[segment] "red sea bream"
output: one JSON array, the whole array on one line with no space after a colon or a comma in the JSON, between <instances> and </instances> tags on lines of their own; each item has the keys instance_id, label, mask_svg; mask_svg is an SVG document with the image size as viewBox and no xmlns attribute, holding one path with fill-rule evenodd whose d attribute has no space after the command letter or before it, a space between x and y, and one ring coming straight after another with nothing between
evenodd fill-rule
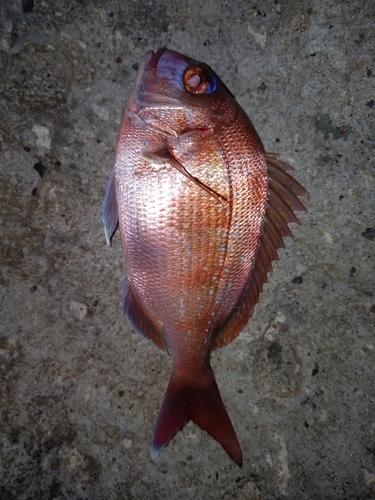
<instances>
[{"instance_id":1,"label":"red sea bream","mask_svg":"<svg viewBox=\"0 0 375 500\"><path fill-rule=\"evenodd\" d=\"M136 331L173 356L173 370L155 428L151 454L154 459L174 436L191 419L217 440L237 464L242 465L242 452L235 432L220 395L210 363L211 352L230 343L240 333L252 314L268 272L272 270L271 261L277 259L277 249L283 246L283 237L291 234L287 224L298 221L293 211L305 209L297 197L307 192L286 172L290 167L265 151L254 126L228 89L208 66L166 49L146 53L139 70L136 81L125 106L118 139L115 165L106 194L103 216L108 244L119 224L127 265L127 277L123 285L122 306Z\"/></svg>"}]
</instances>

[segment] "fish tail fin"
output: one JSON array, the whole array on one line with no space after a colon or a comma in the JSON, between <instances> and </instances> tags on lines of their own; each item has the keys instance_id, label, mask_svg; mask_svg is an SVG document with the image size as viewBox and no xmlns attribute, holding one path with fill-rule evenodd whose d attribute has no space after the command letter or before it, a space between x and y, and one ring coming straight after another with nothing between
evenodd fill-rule
<instances>
[{"instance_id":1,"label":"fish tail fin","mask_svg":"<svg viewBox=\"0 0 375 500\"><path fill-rule=\"evenodd\" d=\"M209 366L193 383L177 375L173 371L167 390L164 401L159 414L154 433L151 455L152 459L156 459L163 449L190 419L218 441L231 458L241 467L242 463L242 452L234 429L224 405L212 370Z\"/></svg>"}]
</instances>

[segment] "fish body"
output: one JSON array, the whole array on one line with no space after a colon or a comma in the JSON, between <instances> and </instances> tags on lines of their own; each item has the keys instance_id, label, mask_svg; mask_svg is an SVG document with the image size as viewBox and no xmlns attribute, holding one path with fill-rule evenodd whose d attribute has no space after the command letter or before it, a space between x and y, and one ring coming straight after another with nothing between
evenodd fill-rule
<instances>
[{"instance_id":1,"label":"fish body","mask_svg":"<svg viewBox=\"0 0 375 500\"><path fill-rule=\"evenodd\" d=\"M304 189L286 173L288 166L275 158L266 155L261 141L250 120L226 87L208 66L166 49L146 54L138 72L136 81L125 106L117 146L115 167L108 187L103 214L107 241L110 242L118 222L127 263L127 276L123 288L122 306L135 328L162 349L170 352L173 358L173 370L154 433L152 452L154 459L190 418L220 443L236 463L242 465L242 453L234 430L221 398L210 364L210 356L213 349L228 344L239 334L251 315L279 247L283 246L282 237L290 234L287 222L297 222L292 209L304 209L297 196L305 193Z\"/></svg>"}]
</instances>

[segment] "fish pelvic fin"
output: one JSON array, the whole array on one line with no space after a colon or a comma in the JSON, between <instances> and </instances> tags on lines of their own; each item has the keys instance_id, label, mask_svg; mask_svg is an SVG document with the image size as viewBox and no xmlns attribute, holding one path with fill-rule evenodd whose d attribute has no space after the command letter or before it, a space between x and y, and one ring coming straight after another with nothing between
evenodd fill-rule
<instances>
[{"instance_id":1,"label":"fish pelvic fin","mask_svg":"<svg viewBox=\"0 0 375 500\"><path fill-rule=\"evenodd\" d=\"M104 201L103 208L102 218L103 220L106 239L108 246L111 246L111 241L115 233L118 226L119 218L118 208L116 194L115 167L113 168L107 189Z\"/></svg>"},{"instance_id":2,"label":"fish pelvic fin","mask_svg":"<svg viewBox=\"0 0 375 500\"><path fill-rule=\"evenodd\" d=\"M213 373L209 365L204 372L192 382L173 371L157 421L154 433L151 454L153 460L157 459L164 448L181 429L191 420L213 437L224 449L237 465L242 466L242 452L233 426L224 405Z\"/></svg>"},{"instance_id":3,"label":"fish pelvic fin","mask_svg":"<svg viewBox=\"0 0 375 500\"><path fill-rule=\"evenodd\" d=\"M123 311L127 316L132 325L135 330L162 350L168 351L168 347L163 337L160 325L153 322L136 298L129 282L127 278L123 281L122 292L122 297L121 304Z\"/></svg>"}]
</instances>

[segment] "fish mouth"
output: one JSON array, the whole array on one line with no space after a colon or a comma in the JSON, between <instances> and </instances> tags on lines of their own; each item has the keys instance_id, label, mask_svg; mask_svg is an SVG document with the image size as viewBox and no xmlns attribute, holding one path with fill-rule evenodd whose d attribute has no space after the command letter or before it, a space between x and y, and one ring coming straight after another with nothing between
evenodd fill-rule
<instances>
[{"instance_id":1,"label":"fish mouth","mask_svg":"<svg viewBox=\"0 0 375 500\"><path fill-rule=\"evenodd\" d=\"M151 49L150 51L149 51L145 54L138 70L137 76L134 85L134 89L138 89L141 85L143 80L146 69L155 54Z\"/></svg>"},{"instance_id":2,"label":"fish mouth","mask_svg":"<svg viewBox=\"0 0 375 500\"><path fill-rule=\"evenodd\" d=\"M163 82L167 82L177 88L181 88L181 76L184 72L188 64L184 57L166 48L162 48L154 52L149 50L144 57L139 68L134 88L134 95L136 102L141 108L148 107L181 107L181 101L174 97L167 95L160 91L163 87Z\"/></svg>"},{"instance_id":3,"label":"fish mouth","mask_svg":"<svg viewBox=\"0 0 375 500\"><path fill-rule=\"evenodd\" d=\"M172 52L167 50L169 49L163 48L159 48L156 53L152 51L147 52L144 57L143 62L145 62L145 67L146 69L156 71L160 59L164 54L166 52Z\"/></svg>"}]
</instances>

